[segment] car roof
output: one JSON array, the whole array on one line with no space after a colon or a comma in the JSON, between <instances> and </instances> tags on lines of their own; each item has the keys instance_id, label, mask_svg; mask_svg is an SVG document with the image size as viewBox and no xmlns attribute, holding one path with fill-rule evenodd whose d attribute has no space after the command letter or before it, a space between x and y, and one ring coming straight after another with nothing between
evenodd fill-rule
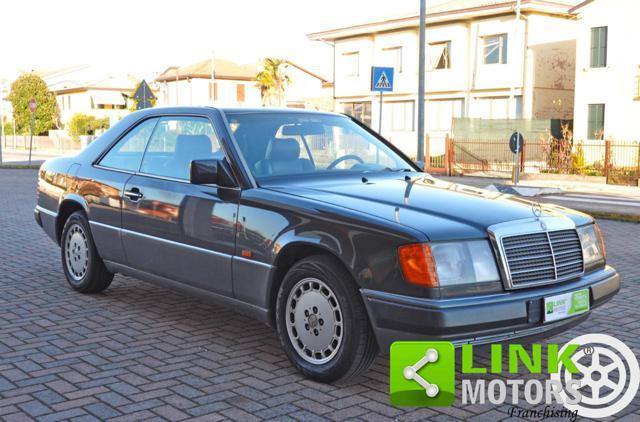
<instances>
[{"instance_id":1,"label":"car roof","mask_svg":"<svg viewBox=\"0 0 640 422\"><path fill-rule=\"evenodd\" d=\"M334 112L295 108L277 107L219 107L208 105L202 105L198 106L166 106L154 107L137 111L136 113L140 114L157 115L177 113L190 113L209 109L217 109L225 114L230 113L284 113L296 113L305 114L324 115L343 116L343 114Z\"/></svg>"},{"instance_id":2,"label":"car roof","mask_svg":"<svg viewBox=\"0 0 640 422\"><path fill-rule=\"evenodd\" d=\"M324 111L305 109L297 108L275 107L223 107L219 109L225 113L280 113L284 112L289 113L315 114L334 115L341 115L343 114L328 111Z\"/></svg>"}]
</instances>

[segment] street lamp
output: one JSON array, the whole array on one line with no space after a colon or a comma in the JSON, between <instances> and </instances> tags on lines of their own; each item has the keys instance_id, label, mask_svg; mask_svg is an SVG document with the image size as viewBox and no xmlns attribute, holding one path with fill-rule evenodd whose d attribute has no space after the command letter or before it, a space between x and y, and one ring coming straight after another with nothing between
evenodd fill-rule
<instances>
[{"instance_id":1,"label":"street lamp","mask_svg":"<svg viewBox=\"0 0 640 422\"><path fill-rule=\"evenodd\" d=\"M426 0L420 0L419 38L419 59L418 82L418 125L417 129L418 143L416 160L421 161L425 159L424 140L425 128L424 124L425 108L425 74L426 70L425 65L425 47L426 5ZM424 163L423 168L428 164Z\"/></svg>"}]
</instances>

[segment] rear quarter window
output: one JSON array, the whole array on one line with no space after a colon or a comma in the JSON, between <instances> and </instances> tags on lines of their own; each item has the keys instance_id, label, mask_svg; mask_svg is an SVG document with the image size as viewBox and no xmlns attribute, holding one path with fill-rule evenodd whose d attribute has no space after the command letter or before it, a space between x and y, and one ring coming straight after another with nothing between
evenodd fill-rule
<instances>
[{"instance_id":1,"label":"rear quarter window","mask_svg":"<svg viewBox=\"0 0 640 422\"><path fill-rule=\"evenodd\" d=\"M139 124L127 133L102 159L99 163L102 166L119 170L134 171L138 171L141 163L147 141L150 137L157 123L158 118L151 118Z\"/></svg>"}]
</instances>

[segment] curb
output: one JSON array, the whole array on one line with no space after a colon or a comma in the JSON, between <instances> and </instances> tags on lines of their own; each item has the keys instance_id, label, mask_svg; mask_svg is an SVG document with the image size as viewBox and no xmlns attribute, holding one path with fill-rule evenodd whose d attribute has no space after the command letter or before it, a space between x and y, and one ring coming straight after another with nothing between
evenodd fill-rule
<instances>
[{"instance_id":1,"label":"curb","mask_svg":"<svg viewBox=\"0 0 640 422\"><path fill-rule=\"evenodd\" d=\"M2 164L1 166L0 164L0 169L33 169L37 170L40 168L40 164L30 164L32 165L24 164Z\"/></svg>"},{"instance_id":2,"label":"curb","mask_svg":"<svg viewBox=\"0 0 640 422\"><path fill-rule=\"evenodd\" d=\"M578 210L580 211L588 214L597 219L602 219L633 223L640 224L640 215L625 214L597 211Z\"/></svg>"}]
</instances>

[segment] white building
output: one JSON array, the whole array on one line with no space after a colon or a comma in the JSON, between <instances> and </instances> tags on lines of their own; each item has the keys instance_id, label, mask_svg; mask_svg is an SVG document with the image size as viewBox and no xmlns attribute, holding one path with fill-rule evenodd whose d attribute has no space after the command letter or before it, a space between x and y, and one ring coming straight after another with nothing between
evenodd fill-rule
<instances>
[{"instance_id":1,"label":"white building","mask_svg":"<svg viewBox=\"0 0 640 422\"><path fill-rule=\"evenodd\" d=\"M640 37L640 2L636 0L590 0L581 3L571 10L577 17L576 87L574 121L574 139L578 140L611 139L617 141L629 141L640 140L640 48L636 45Z\"/></svg>"},{"instance_id":2,"label":"white building","mask_svg":"<svg viewBox=\"0 0 640 422\"><path fill-rule=\"evenodd\" d=\"M226 60L215 58L213 70L211 66L211 59L205 60L183 67L170 67L157 77L155 81L159 86L158 105L192 105L215 104L221 106L260 106L262 102L260 91L256 84L256 76L260 69L258 64L239 64ZM304 108L327 108L327 102L331 105L330 82L320 76L290 61L285 61L284 71L292 82L285 89L282 106Z\"/></svg>"},{"instance_id":3,"label":"white building","mask_svg":"<svg viewBox=\"0 0 640 422\"><path fill-rule=\"evenodd\" d=\"M429 136L432 156L442 153L445 135L450 132L452 117L503 118L550 118L572 119L573 113L575 62L575 19L567 10L576 3L559 0L521 0L520 21L516 20L516 1L494 0L454 0L427 8L426 51L427 62L426 81L426 129ZM370 91L371 66L392 66L395 70L395 91L384 95L382 134L411 155L416 155L416 131L419 17L417 13L409 16L383 20L309 34L310 39L334 43L335 49L335 92L338 108L361 119L378 130L378 96Z\"/></svg>"},{"instance_id":4,"label":"white building","mask_svg":"<svg viewBox=\"0 0 640 422\"><path fill-rule=\"evenodd\" d=\"M181 67L169 67L154 80L159 85L158 105L201 105L213 103L226 106L260 106L260 92L255 86L255 79L258 69L256 65L248 64L241 65L230 61L216 58L213 66L214 78L213 86L211 76L212 70L211 59L205 60L189 65Z\"/></svg>"},{"instance_id":5,"label":"white building","mask_svg":"<svg viewBox=\"0 0 640 422\"><path fill-rule=\"evenodd\" d=\"M284 95L284 106L289 107L313 109L329 111L333 111L333 101L332 97L333 85L330 81L300 65L285 59L284 71L290 80L290 84L286 87Z\"/></svg>"},{"instance_id":6,"label":"white building","mask_svg":"<svg viewBox=\"0 0 640 422\"><path fill-rule=\"evenodd\" d=\"M140 80L130 75L116 75L106 74L100 70L89 66L76 66L62 69L40 71L36 72L47 84L50 90L55 94L60 116L60 121L63 126L77 113L92 115L98 118L108 117L112 125L128 113L129 99Z\"/></svg>"}]
</instances>

